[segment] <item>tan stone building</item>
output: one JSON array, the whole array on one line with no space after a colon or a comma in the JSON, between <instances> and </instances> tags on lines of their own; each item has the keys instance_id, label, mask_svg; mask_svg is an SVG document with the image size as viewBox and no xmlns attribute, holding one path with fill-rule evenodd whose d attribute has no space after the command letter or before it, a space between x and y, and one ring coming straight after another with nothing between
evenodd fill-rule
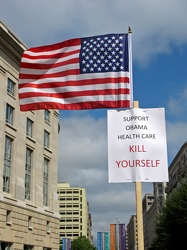
<instances>
[{"instance_id":1,"label":"tan stone building","mask_svg":"<svg viewBox=\"0 0 187 250\"><path fill-rule=\"evenodd\" d=\"M81 236L84 236L92 242L92 238L91 229L92 226L91 215L89 212L89 207L86 196L86 192L85 188L75 187L70 187L70 183L58 183L58 189L57 189L59 200L59 211L61 216L60 221L60 238L67 238L74 239Z\"/></svg>"},{"instance_id":2,"label":"tan stone building","mask_svg":"<svg viewBox=\"0 0 187 250\"><path fill-rule=\"evenodd\" d=\"M181 183L181 182L185 181L186 183L187 179L187 142L185 142L181 147L171 163L169 167L169 181L167 184L167 186L166 191L168 196L179 187L180 187Z\"/></svg>"},{"instance_id":3,"label":"tan stone building","mask_svg":"<svg viewBox=\"0 0 187 250\"><path fill-rule=\"evenodd\" d=\"M148 249L147 245L148 247L149 238L148 221L148 212L150 208L151 208L154 201L154 195L149 193L150 194L146 193L143 198L142 202L143 216L143 225L144 241L144 250L148 250Z\"/></svg>"},{"instance_id":4,"label":"tan stone building","mask_svg":"<svg viewBox=\"0 0 187 250\"><path fill-rule=\"evenodd\" d=\"M131 217L127 226L128 243L128 250L138 250L138 241L137 224L137 219L136 215L131 215Z\"/></svg>"},{"instance_id":5,"label":"tan stone building","mask_svg":"<svg viewBox=\"0 0 187 250\"><path fill-rule=\"evenodd\" d=\"M156 220L158 215L162 213L162 210L164 205L166 201L166 191L165 193L167 183L165 182L155 182L154 184L153 182L154 194L154 200L153 204L149 208L146 213L146 217L143 219L145 220L144 222L147 227L144 232L144 236L146 231L147 233L147 237L144 238L145 242L144 246L145 250L149 249L151 247L151 243L152 244L156 234L155 231Z\"/></svg>"},{"instance_id":6,"label":"tan stone building","mask_svg":"<svg viewBox=\"0 0 187 250\"><path fill-rule=\"evenodd\" d=\"M19 108L18 89L18 84L19 66L22 54L26 47L0 20L0 249L25 249L59 249L59 210L57 190L57 175L58 119L59 113L55 111L42 110L38 111L20 112Z\"/></svg>"}]
</instances>

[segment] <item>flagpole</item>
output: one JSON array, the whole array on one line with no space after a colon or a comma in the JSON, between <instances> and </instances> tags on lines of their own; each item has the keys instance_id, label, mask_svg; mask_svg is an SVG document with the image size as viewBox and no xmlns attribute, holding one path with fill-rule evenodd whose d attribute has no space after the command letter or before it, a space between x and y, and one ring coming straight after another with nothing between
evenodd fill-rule
<instances>
[{"instance_id":1,"label":"flagpole","mask_svg":"<svg viewBox=\"0 0 187 250\"><path fill-rule=\"evenodd\" d=\"M133 101L133 80L132 65L132 39L131 37L132 31L129 25L128 32L128 45L129 61L129 66L130 80L129 85L130 83L130 96L131 94L130 103L130 107L132 107Z\"/></svg>"},{"instance_id":2,"label":"flagpole","mask_svg":"<svg viewBox=\"0 0 187 250\"><path fill-rule=\"evenodd\" d=\"M135 182L136 200L136 212L137 224L138 242L138 250L144 250L144 244L143 227L143 221L142 204L142 183L140 182ZM139 108L139 103L138 101L134 101L133 104L133 108Z\"/></svg>"}]
</instances>

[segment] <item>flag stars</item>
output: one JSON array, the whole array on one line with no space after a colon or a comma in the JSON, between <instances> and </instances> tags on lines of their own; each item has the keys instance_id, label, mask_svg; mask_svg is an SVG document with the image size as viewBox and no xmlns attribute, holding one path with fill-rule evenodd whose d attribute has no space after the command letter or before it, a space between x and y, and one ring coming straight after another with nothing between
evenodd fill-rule
<instances>
[{"instance_id":1,"label":"flag stars","mask_svg":"<svg viewBox=\"0 0 187 250\"><path fill-rule=\"evenodd\" d=\"M81 50L80 55L80 65L84 65L84 66L80 68L82 73L105 72L112 72L123 71L125 67L124 66L124 44L125 35L118 35L120 34L114 35L115 34L112 35L100 36L92 38L83 38Z\"/></svg>"}]
</instances>

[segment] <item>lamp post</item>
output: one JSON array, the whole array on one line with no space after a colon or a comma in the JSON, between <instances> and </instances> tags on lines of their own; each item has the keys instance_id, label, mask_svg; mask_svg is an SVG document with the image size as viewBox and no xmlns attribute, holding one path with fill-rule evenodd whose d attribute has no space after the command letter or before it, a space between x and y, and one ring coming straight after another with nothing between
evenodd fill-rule
<instances>
[{"instance_id":1,"label":"lamp post","mask_svg":"<svg viewBox=\"0 0 187 250\"><path fill-rule=\"evenodd\" d=\"M116 220L116 243L117 249L115 250L119 250L119 222L117 217Z\"/></svg>"},{"instance_id":2,"label":"lamp post","mask_svg":"<svg viewBox=\"0 0 187 250\"><path fill-rule=\"evenodd\" d=\"M104 236L105 235L104 232L104 228L102 228L102 250L105 250L105 243L104 245L105 241Z\"/></svg>"}]
</instances>

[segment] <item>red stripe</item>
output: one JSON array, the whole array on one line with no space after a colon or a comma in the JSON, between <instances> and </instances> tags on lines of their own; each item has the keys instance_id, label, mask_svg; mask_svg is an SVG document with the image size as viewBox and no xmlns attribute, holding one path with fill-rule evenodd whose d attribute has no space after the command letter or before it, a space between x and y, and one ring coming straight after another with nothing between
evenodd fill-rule
<instances>
[{"instance_id":1,"label":"red stripe","mask_svg":"<svg viewBox=\"0 0 187 250\"><path fill-rule=\"evenodd\" d=\"M68 70L56 73L47 74L47 73L41 75L25 74L21 74L19 75L19 79L31 79L36 80L34 79L40 80L38 79L52 78L56 78L63 77L71 75L76 75L80 74L80 70L78 69L71 69L73 70Z\"/></svg>"},{"instance_id":2,"label":"red stripe","mask_svg":"<svg viewBox=\"0 0 187 250\"><path fill-rule=\"evenodd\" d=\"M79 80L69 81L69 79L67 84L67 81L63 82L48 82L40 84L29 83L19 84L19 89L24 88L30 87L39 89L46 88L66 87L72 86L83 86L92 84L96 85L97 84L114 83L118 84L121 83L129 83L129 78L127 77L120 77L116 78L99 78L91 79Z\"/></svg>"},{"instance_id":3,"label":"red stripe","mask_svg":"<svg viewBox=\"0 0 187 250\"><path fill-rule=\"evenodd\" d=\"M69 104L65 104L53 103L48 102L46 103L42 102L34 104L30 104L20 105L20 110L23 111L37 110L46 109L66 110L75 110L88 109L111 108L125 108L129 107L130 109L130 101L128 100L121 100L119 101L105 101L101 103L102 102L85 102Z\"/></svg>"},{"instance_id":4,"label":"red stripe","mask_svg":"<svg viewBox=\"0 0 187 250\"><path fill-rule=\"evenodd\" d=\"M40 53L41 52L51 52L52 50L56 50L61 49L65 47L76 46L81 44L81 39L79 38L74 38L76 39L72 39L61 42L54 44L41 46L30 48L28 51Z\"/></svg>"},{"instance_id":5,"label":"red stripe","mask_svg":"<svg viewBox=\"0 0 187 250\"><path fill-rule=\"evenodd\" d=\"M62 99L74 97L94 96L103 95L101 96L110 95L114 95L125 94L129 95L130 94L130 90L128 89L124 89L125 88L121 89L112 89L94 90L87 90L81 91L67 92L61 93L63 92L57 93L48 93L34 92L20 93L19 96L20 99L27 98L31 98L31 97L35 98L44 96L45 97L53 97Z\"/></svg>"}]
</instances>

